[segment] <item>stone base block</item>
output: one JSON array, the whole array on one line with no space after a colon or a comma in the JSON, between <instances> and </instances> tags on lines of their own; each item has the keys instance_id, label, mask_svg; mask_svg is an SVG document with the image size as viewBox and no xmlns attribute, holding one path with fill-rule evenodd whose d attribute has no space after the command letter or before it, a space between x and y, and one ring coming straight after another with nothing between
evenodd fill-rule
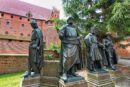
<instances>
[{"instance_id":1,"label":"stone base block","mask_svg":"<svg viewBox=\"0 0 130 87\"><path fill-rule=\"evenodd\" d=\"M43 76L54 77L58 77L58 74L59 62L58 60L45 60L44 64L44 68L43 66L41 74Z\"/></svg>"},{"instance_id":2,"label":"stone base block","mask_svg":"<svg viewBox=\"0 0 130 87\"><path fill-rule=\"evenodd\" d=\"M40 87L40 78L41 80L40 76L37 76L33 77L23 78L21 82L20 87Z\"/></svg>"},{"instance_id":3,"label":"stone base block","mask_svg":"<svg viewBox=\"0 0 130 87\"><path fill-rule=\"evenodd\" d=\"M88 83L84 80L81 80L77 81L64 83L63 79L62 81L61 79L59 82L59 87L88 87L87 84Z\"/></svg>"},{"instance_id":4,"label":"stone base block","mask_svg":"<svg viewBox=\"0 0 130 87\"><path fill-rule=\"evenodd\" d=\"M58 83L59 79L57 77L53 77L43 76L42 75L41 82L42 87L48 87L46 86L53 87L58 87L59 84Z\"/></svg>"},{"instance_id":5,"label":"stone base block","mask_svg":"<svg viewBox=\"0 0 130 87\"><path fill-rule=\"evenodd\" d=\"M121 71L117 70L113 71L115 70L109 70L110 77L114 80L124 78L124 76Z\"/></svg>"},{"instance_id":6,"label":"stone base block","mask_svg":"<svg viewBox=\"0 0 130 87\"><path fill-rule=\"evenodd\" d=\"M88 74L88 87L115 87L114 83L112 81L108 72L100 73L90 73L88 72L87 76Z\"/></svg>"}]
</instances>

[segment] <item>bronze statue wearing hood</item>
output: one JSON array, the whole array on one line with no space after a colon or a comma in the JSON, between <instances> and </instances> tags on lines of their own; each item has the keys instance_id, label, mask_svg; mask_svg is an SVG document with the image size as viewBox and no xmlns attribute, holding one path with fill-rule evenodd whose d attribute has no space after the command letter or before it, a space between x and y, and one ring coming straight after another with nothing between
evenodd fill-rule
<instances>
[{"instance_id":1,"label":"bronze statue wearing hood","mask_svg":"<svg viewBox=\"0 0 130 87\"><path fill-rule=\"evenodd\" d=\"M105 67L110 68L114 70L117 68L113 65L117 64L117 57L115 49L114 49L111 37L111 33L108 32L108 34L107 32L105 38L103 38L103 44L105 47L105 52L107 60L108 65Z\"/></svg>"},{"instance_id":2,"label":"bronze statue wearing hood","mask_svg":"<svg viewBox=\"0 0 130 87\"><path fill-rule=\"evenodd\" d=\"M33 75L40 74L42 66L43 66L43 35L41 29L39 29L37 25L36 20L33 19L31 22L31 25L33 29L32 33L31 40L29 47L29 51L28 64L28 71L24 76L24 77L28 77L28 76L32 75L32 71L33 73Z\"/></svg>"},{"instance_id":3,"label":"bronze statue wearing hood","mask_svg":"<svg viewBox=\"0 0 130 87\"><path fill-rule=\"evenodd\" d=\"M82 67L82 62L81 62L82 60L80 42L80 38L79 36L76 28L73 24L73 17L69 17L67 21L67 25L62 28L59 33L59 37L61 41L61 51L60 66L60 73L61 77L60 78L65 81L67 81L69 75L70 76L76 76L75 72Z\"/></svg>"},{"instance_id":4,"label":"bronze statue wearing hood","mask_svg":"<svg viewBox=\"0 0 130 87\"><path fill-rule=\"evenodd\" d=\"M92 27L89 34L85 37L86 51L86 67L87 67L89 71L97 72L103 70L102 67L102 57L98 48L98 43L96 35L95 27Z\"/></svg>"}]
</instances>

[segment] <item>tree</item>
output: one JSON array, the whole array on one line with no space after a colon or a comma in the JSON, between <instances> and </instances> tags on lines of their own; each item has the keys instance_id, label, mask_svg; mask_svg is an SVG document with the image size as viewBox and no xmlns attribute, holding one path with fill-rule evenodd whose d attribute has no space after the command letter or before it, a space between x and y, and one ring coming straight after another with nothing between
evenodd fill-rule
<instances>
[{"instance_id":1,"label":"tree","mask_svg":"<svg viewBox=\"0 0 130 87\"><path fill-rule=\"evenodd\" d=\"M61 19L55 19L53 20L55 24L55 28L57 31L58 32L64 24L66 24L65 20Z\"/></svg>"},{"instance_id":2,"label":"tree","mask_svg":"<svg viewBox=\"0 0 130 87\"><path fill-rule=\"evenodd\" d=\"M67 16L70 15L74 17L75 19L76 25L80 26L80 28L87 32L89 31L90 27L95 26L97 26L97 30L102 34L108 31L114 32L118 34L121 37L125 36L129 34L130 36L130 0L63 0L63 4L64 10Z\"/></svg>"}]
</instances>

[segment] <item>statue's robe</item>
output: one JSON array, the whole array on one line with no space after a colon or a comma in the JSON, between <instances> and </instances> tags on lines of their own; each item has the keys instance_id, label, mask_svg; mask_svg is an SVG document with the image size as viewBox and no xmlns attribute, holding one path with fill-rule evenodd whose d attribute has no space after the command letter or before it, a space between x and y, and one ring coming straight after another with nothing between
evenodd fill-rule
<instances>
[{"instance_id":1,"label":"statue's robe","mask_svg":"<svg viewBox=\"0 0 130 87\"><path fill-rule=\"evenodd\" d=\"M95 65L94 62L97 61L101 61L102 59L102 57L98 48L98 46L97 42L98 44L96 36L90 33L85 37L86 51L86 68L87 66L88 70L93 71L93 70L95 66L93 65ZM98 66L97 65L97 67L98 67Z\"/></svg>"},{"instance_id":2,"label":"statue's robe","mask_svg":"<svg viewBox=\"0 0 130 87\"><path fill-rule=\"evenodd\" d=\"M60 74L71 72L70 73L74 72L78 69L81 69L82 65L82 58L81 54L82 56L81 52L80 41L78 38L78 33L76 29L73 25L67 25L65 26L61 29L59 33L59 37L61 41L61 51L60 55L61 53L60 64L60 72L59 70ZM72 69L73 66L73 71Z\"/></svg>"},{"instance_id":3,"label":"statue's robe","mask_svg":"<svg viewBox=\"0 0 130 87\"><path fill-rule=\"evenodd\" d=\"M103 41L103 43L105 47L105 52L107 59L108 65L113 64L117 64L117 57L116 52L113 46L113 44L111 38L104 38Z\"/></svg>"},{"instance_id":4,"label":"statue's robe","mask_svg":"<svg viewBox=\"0 0 130 87\"><path fill-rule=\"evenodd\" d=\"M101 54L102 58L102 65L104 66L108 66L108 63L105 51L105 45L104 47L103 43L99 43L99 50Z\"/></svg>"},{"instance_id":5,"label":"statue's robe","mask_svg":"<svg viewBox=\"0 0 130 87\"><path fill-rule=\"evenodd\" d=\"M28 67L29 65L29 70L34 72L38 74L39 74L41 69L43 65L43 35L41 30L37 28L38 29L34 29L32 33L31 40L29 47L29 54L28 63L29 61Z\"/></svg>"}]
</instances>

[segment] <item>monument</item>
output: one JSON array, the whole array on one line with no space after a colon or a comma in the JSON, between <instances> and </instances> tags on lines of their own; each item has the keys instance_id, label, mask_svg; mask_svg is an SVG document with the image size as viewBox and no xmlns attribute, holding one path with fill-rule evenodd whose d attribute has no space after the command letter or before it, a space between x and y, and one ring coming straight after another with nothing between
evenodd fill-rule
<instances>
[{"instance_id":1,"label":"monument","mask_svg":"<svg viewBox=\"0 0 130 87\"><path fill-rule=\"evenodd\" d=\"M108 65L106 67L107 71L109 71L110 75L114 82L119 79L124 78L124 77L120 70L116 69L116 64L118 64L117 55L115 50L113 46L112 37L111 33L109 32L108 31L103 39L103 44L105 47L105 52Z\"/></svg>"},{"instance_id":2,"label":"monument","mask_svg":"<svg viewBox=\"0 0 130 87\"><path fill-rule=\"evenodd\" d=\"M85 82L84 78L76 74L76 72L77 70L82 68L82 61L81 54L80 39L79 35L76 28L73 23L74 20L73 17L69 17L67 20L67 25L62 28L59 33L59 37L61 41L61 51L60 66L60 76L59 87L74 87L76 86L74 85L79 85L75 87L86 87L87 87L86 80Z\"/></svg>"},{"instance_id":3,"label":"monument","mask_svg":"<svg viewBox=\"0 0 130 87\"><path fill-rule=\"evenodd\" d=\"M108 32L108 34L107 32L105 38L103 38L103 44L105 47L105 51L106 57L108 64L106 67L111 69L114 70L117 68L113 65L117 64L117 57L114 47L113 49L113 45L111 37L111 33Z\"/></svg>"},{"instance_id":4,"label":"monument","mask_svg":"<svg viewBox=\"0 0 130 87\"><path fill-rule=\"evenodd\" d=\"M102 64L103 58L99 49L99 45L100 45L97 39L96 34L96 27L94 26L92 27L91 28L90 33L85 37L86 51L86 66L88 70L88 74L87 72L88 78L87 77L88 81L88 87L115 87L115 86L110 77L109 73L105 70L103 68L103 62Z\"/></svg>"},{"instance_id":5,"label":"monument","mask_svg":"<svg viewBox=\"0 0 130 87\"><path fill-rule=\"evenodd\" d=\"M40 77L42 66L43 68L43 36L42 31L38 28L36 20L32 19L31 24L31 25L33 29L32 33L31 40L29 47L29 51L28 64L28 70L23 76L24 78L21 84L22 86L23 87L33 86L38 87L40 86L40 78L42 77Z\"/></svg>"},{"instance_id":6,"label":"monument","mask_svg":"<svg viewBox=\"0 0 130 87\"><path fill-rule=\"evenodd\" d=\"M103 71L102 66L103 68L102 63L102 59L103 59L98 48L98 43L95 30L95 27L92 27L89 34L85 37L86 51L86 62L87 60L86 65L87 67L90 72L92 71L93 72Z\"/></svg>"}]
</instances>

